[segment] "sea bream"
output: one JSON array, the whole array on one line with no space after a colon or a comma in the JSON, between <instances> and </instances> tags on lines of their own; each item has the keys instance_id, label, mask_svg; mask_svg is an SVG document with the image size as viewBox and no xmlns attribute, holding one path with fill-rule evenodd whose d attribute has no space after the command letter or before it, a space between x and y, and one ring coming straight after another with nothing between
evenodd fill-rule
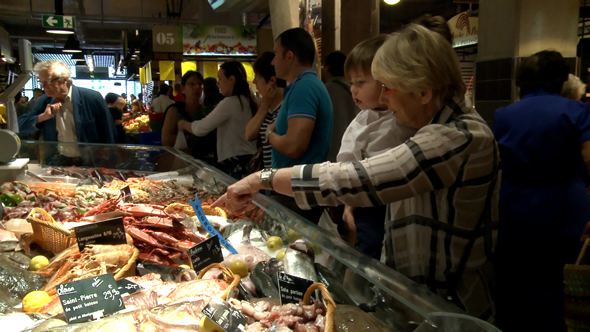
<instances>
[{"instance_id":1,"label":"sea bream","mask_svg":"<svg viewBox=\"0 0 590 332\"><path fill-rule=\"evenodd\" d=\"M291 275L310 280L314 282L318 282L318 279L314 264L315 257L314 250L308 242L302 239L300 239L289 245L289 246L286 250L284 258L284 272Z\"/></svg>"},{"instance_id":2,"label":"sea bream","mask_svg":"<svg viewBox=\"0 0 590 332\"><path fill-rule=\"evenodd\" d=\"M267 261L272 257L262 250L251 245L250 240L250 234L253 226L249 225L244 228L243 234L243 238L241 244L233 246L239 254L233 254L226 256L223 262L224 266L230 267L232 263L239 260L245 262L248 267L248 271L252 271L257 264L262 261Z\"/></svg>"}]
</instances>

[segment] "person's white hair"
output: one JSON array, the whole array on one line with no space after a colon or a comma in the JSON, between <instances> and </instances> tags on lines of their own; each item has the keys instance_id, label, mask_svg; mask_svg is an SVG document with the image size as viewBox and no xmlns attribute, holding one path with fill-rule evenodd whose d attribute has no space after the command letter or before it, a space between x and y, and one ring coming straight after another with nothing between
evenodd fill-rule
<instances>
[{"instance_id":1,"label":"person's white hair","mask_svg":"<svg viewBox=\"0 0 590 332\"><path fill-rule=\"evenodd\" d=\"M455 96L464 96L466 88L463 81L456 54L447 40L439 34L417 24L410 24L401 30L389 36L383 45L377 52L372 64L372 74L374 78L389 87L408 93L415 93L432 89L434 99L440 108L447 103Z\"/></svg>"},{"instance_id":2,"label":"person's white hair","mask_svg":"<svg viewBox=\"0 0 590 332\"><path fill-rule=\"evenodd\" d=\"M576 76L572 74L569 74L568 79L563 85L562 90L560 95L563 97L575 100L579 100L585 95L586 91L586 85Z\"/></svg>"},{"instance_id":3,"label":"person's white hair","mask_svg":"<svg viewBox=\"0 0 590 332\"><path fill-rule=\"evenodd\" d=\"M70 69L68 65L61 61L55 60L48 60L35 64L33 71L38 74L43 71L52 70L53 74L60 78L64 78L71 82Z\"/></svg>"}]
</instances>

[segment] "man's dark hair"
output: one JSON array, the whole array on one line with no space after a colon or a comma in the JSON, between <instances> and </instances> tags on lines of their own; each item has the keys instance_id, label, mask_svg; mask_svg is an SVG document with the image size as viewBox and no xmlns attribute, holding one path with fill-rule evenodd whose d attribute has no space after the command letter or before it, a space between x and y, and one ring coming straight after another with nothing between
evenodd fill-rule
<instances>
[{"instance_id":1,"label":"man's dark hair","mask_svg":"<svg viewBox=\"0 0 590 332\"><path fill-rule=\"evenodd\" d=\"M434 32L441 34L452 46L453 43L453 37L447 22L443 17L439 16L433 16L429 14L425 14L416 19L413 23L423 26Z\"/></svg>"},{"instance_id":2,"label":"man's dark hair","mask_svg":"<svg viewBox=\"0 0 590 332\"><path fill-rule=\"evenodd\" d=\"M106 97L105 95L105 100L107 104L114 104L120 96L118 94L114 93L110 92L112 93L107 93Z\"/></svg>"},{"instance_id":3,"label":"man's dark hair","mask_svg":"<svg viewBox=\"0 0 590 332\"><path fill-rule=\"evenodd\" d=\"M560 94L564 83L568 80L569 69L560 52L546 50L537 53L523 60L516 70L516 84L520 89L520 97L539 89L543 89L550 93Z\"/></svg>"},{"instance_id":4,"label":"man's dark hair","mask_svg":"<svg viewBox=\"0 0 590 332\"><path fill-rule=\"evenodd\" d=\"M277 78L274 66L272 65L272 61L275 55L271 52L267 51L261 54L253 64L253 69L255 73L263 77L267 83L272 77L276 78L276 83L278 87L285 87L286 83L284 80Z\"/></svg>"},{"instance_id":5,"label":"man's dark hair","mask_svg":"<svg viewBox=\"0 0 590 332\"><path fill-rule=\"evenodd\" d=\"M324 65L328 67L327 69L330 74L335 77L340 77L344 76L344 66L346 59L346 55L339 51L334 51L326 56Z\"/></svg>"},{"instance_id":6,"label":"man's dark hair","mask_svg":"<svg viewBox=\"0 0 590 332\"><path fill-rule=\"evenodd\" d=\"M169 87L167 84L164 83L160 85L159 90L161 95L166 95L168 93Z\"/></svg>"},{"instance_id":7,"label":"man's dark hair","mask_svg":"<svg viewBox=\"0 0 590 332\"><path fill-rule=\"evenodd\" d=\"M203 105L206 106L210 104L216 104L224 98L222 94L221 94L217 85L217 80L213 77L209 77L204 79L203 92L204 98Z\"/></svg>"},{"instance_id":8,"label":"man's dark hair","mask_svg":"<svg viewBox=\"0 0 590 332\"><path fill-rule=\"evenodd\" d=\"M301 28L294 28L287 30L280 34L277 39L280 43L284 50L283 56L289 51L293 52L298 62L304 66L312 66L314 62L316 53L314 42L311 35L305 30Z\"/></svg>"}]
</instances>

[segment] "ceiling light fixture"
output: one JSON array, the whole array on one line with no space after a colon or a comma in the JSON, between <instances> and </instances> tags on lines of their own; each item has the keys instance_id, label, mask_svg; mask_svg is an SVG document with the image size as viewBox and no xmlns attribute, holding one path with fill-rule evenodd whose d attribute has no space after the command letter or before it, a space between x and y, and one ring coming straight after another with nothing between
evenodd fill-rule
<instances>
[{"instance_id":1,"label":"ceiling light fixture","mask_svg":"<svg viewBox=\"0 0 590 332\"><path fill-rule=\"evenodd\" d=\"M399 3L401 1L399 0L384 0L385 3L389 5L394 5Z\"/></svg>"},{"instance_id":2,"label":"ceiling light fixture","mask_svg":"<svg viewBox=\"0 0 590 332\"><path fill-rule=\"evenodd\" d=\"M86 59L86 60L88 67L89 71L92 72L94 71L94 63L92 55L88 55Z\"/></svg>"},{"instance_id":3,"label":"ceiling light fixture","mask_svg":"<svg viewBox=\"0 0 590 332\"><path fill-rule=\"evenodd\" d=\"M80 42L72 35L70 35L67 40L62 51L64 52L71 53L78 53L82 52L81 48L80 47Z\"/></svg>"},{"instance_id":4,"label":"ceiling light fixture","mask_svg":"<svg viewBox=\"0 0 590 332\"><path fill-rule=\"evenodd\" d=\"M75 32L74 30L60 29L50 29L45 31L48 33L59 34L74 34Z\"/></svg>"},{"instance_id":5,"label":"ceiling light fixture","mask_svg":"<svg viewBox=\"0 0 590 332\"><path fill-rule=\"evenodd\" d=\"M83 54L81 53L74 53L71 58L71 60L78 62L81 61L85 61L85 58Z\"/></svg>"}]
</instances>

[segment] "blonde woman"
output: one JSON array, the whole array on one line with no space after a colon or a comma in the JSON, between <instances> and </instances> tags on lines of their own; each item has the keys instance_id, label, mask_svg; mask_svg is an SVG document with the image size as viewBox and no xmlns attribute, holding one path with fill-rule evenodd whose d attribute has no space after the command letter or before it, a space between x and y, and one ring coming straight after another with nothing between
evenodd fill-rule
<instances>
[{"instance_id":1,"label":"blonde woman","mask_svg":"<svg viewBox=\"0 0 590 332\"><path fill-rule=\"evenodd\" d=\"M284 169L267 169L251 175L229 187L227 193L213 205L218 206L223 204L232 211L241 211L260 189L272 189L279 193L294 197L300 208L307 209L317 205L332 206L344 204L357 207L367 207L388 204L390 219L386 221L384 244L381 260L404 275L426 286L474 316L487 320L493 320L491 297L488 286L489 259L494 249L498 219L499 165L498 149L491 130L475 110L465 107L464 98L465 88L455 53L448 42L441 35L416 24L412 24L390 36L376 54L372 66L372 76L383 83L380 101L388 106L398 123L418 129L417 133L406 142L379 155L359 161L302 165Z\"/></svg>"}]
</instances>

